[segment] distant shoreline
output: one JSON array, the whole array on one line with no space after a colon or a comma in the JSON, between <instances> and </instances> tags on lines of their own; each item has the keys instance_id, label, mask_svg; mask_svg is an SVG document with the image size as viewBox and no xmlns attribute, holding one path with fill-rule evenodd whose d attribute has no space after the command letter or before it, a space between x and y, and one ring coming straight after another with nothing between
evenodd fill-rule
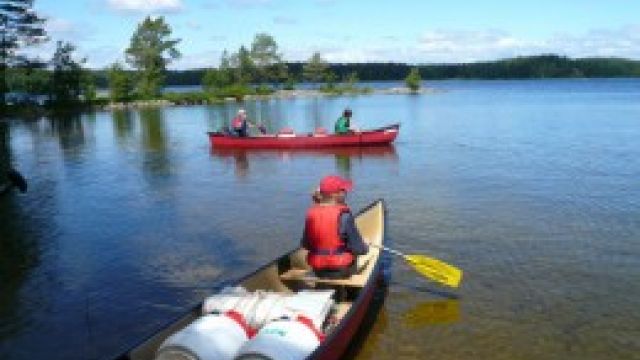
<instances>
[{"instance_id":1,"label":"distant shoreline","mask_svg":"<svg viewBox=\"0 0 640 360\"><path fill-rule=\"evenodd\" d=\"M96 102L88 104L83 103L62 109L55 109L40 105L29 104L14 106L9 106L0 118L5 118L13 116L36 117L58 112L81 112L89 110L101 110L105 111L160 107L210 105L249 100L280 99L318 97L383 95L435 94L450 91L431 86L424 86L414 92L403 86L390 86L383 88L368 88L370 91L363 91L361 87L359 91L340 93L329 93L314 89L277 90L271 94L261 95L250 94L245 96L240 100L230 97L208 101L197 100L193 101L185 95L185 100L173 101L161 98L146 100L133 100L129 102L110 102L104 94L109 94L107 89L98 89L99 93L103 94ZM529 81L533 82L542 81L591 81L595 80L624 81L640 80L638 77L585 77L581 78L537 78L515 79L456 79L422 80L422 83L454 81L479 81L483 82L504 81ZM192 91L180 91L175 94L187 95L191 93L204 94L199 85L169 85L165 87L166 94L174 90L185 90L192 87ZM369 83L390 83L401 84L402 80L381 80L377 81L362 81L358 84L365 86Z\"/></svg>"},{"instance_id":2,"label":"distant shoreline","mask_svg":"<svg viewBox=\"0 0 640 360\"><path fill-rule=\"evenodd\" d=\"M385 89L371 89L371 91L365 92L337 94L323 92L318 90L312 89L278 90L271 94L263 95L245 95L241 101L233 97L228 97L218 101L211 102L184 103L163 99L134 101L125 103L119 102L106 104L98 108L105 110L115 110L133 108L175 106L216 104L251 100L270 99L284 99L291 98L314 97L349 96L349 95L358 96L363 96L377 94L400 95L405 95L443 92L443 90L432 88L423 88L413 91L405 87L393 87Z\"/></svg>"}]
</instances>

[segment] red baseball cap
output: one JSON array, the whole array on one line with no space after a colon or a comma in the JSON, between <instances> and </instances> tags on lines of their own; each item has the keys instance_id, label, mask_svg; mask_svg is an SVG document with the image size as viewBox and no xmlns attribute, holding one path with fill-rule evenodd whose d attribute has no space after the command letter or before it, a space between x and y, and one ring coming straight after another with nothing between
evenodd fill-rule
<instances>
[{"instance_id":1,"label":"red baseball cap","mask_svg":"<svg viewBox=\"0 0 640 360\"><path fill-rule=\"evenodd\" d=\"M326 194L330 194L335 193L341 191L348 191L352 190L353 186L352 181L335 175L329 175L321 179L319 187L319 192Z\"/></svg>"}]
</instances>

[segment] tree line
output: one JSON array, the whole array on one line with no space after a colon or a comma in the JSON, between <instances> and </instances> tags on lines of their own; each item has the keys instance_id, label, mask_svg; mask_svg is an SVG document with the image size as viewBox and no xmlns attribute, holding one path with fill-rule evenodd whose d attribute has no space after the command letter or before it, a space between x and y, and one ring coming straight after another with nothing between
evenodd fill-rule
<instances>
[{"instance_id":1,"label":"tree line","mask_svg":"<svg viewBox=\"0 0 640 360\"><path fill-rule=\"evenodd\" d=\"M182 39L173 38L170 25L166 23L164 17L146 17L138 24L123 55L123 59L102 70L86 69L86 59L75 56L76 47L69 42L59 41L50 60L29 59L19 54L18 50L23 47L48 41L44 28L45 20L32 10L33 0L0 0L0 107L5 107L7 93L46 95L49 106L66 106L107 101L125 102L134 100L163 98L180 101L186 97L199 102L207 102L228 97L240 98L249 94L270 94L277 88L294 89L299 82L316 83L318 90L330 93L365 92L370 90L356 85L361 81L390 80L404 80L408 88L418 90L422 79L518 79L572 77L640 77L640 61L616 58L590 58L576 59L555 55L542 55L483 62L454 64L430 64L414 65L403 63L328 63L319 52L314 52L306 62L286 62L275 39L267 33L257 33L249 46L242 45L235 51L223 50L216 67L180 71L168 70L170 64L181 57L178 47ZM189 94L166 94L163 90L166 85L201 85L203 90ZM109 99L96 99L96 87L109 89Z\"/></svg>"},{"instance_id":2,"label":"tree line","mask_svg":"<svg viewBox=\"0 0 640 360\"><path fill-rule=\"evenodd\" d=\"M568 57L556 55L540 55L536 56L522 57L485 62L452 64L428 64L418 65L402 63L329 63L328 68L339 78L346 78L350 74L355 73L360 81L403 81L412 68L417 68L422 80L463 79L525 79L548 78L597 78L640 77L640 61L621 58L583 58L573 59ZM206 69L168 70L167 79L167 85L198 85ZM298 62L287 62L287 66L291 77L295 79L303 79L302 67L306 63ZM98 73L96 76L100 79L102 87L107 85L106 78Z\"/></svg>"}]
</instances>

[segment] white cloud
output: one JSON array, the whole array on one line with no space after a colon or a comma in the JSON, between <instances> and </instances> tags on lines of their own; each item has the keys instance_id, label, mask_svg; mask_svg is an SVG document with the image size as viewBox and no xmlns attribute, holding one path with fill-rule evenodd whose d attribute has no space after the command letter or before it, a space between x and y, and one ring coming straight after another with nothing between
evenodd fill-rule
<instances>
[{"instance_id":1,"label":"white cloud","mask_svg":"<svg viewBox=\"0 0 640 360\"><path fill-rule=\"evenodd\" d=\"M628 25L615 29L594 29L583 35L578 36L567 34L557 34L547 41L547 45L550 50L559 49L565 49L565 52L571 56L580 57L592 56L615 57L623 57L640 59L640 25Z\"/></svg>"},{"instance_id":2,"label":"white cloud","mask_svg":"<svg viewBox=\"0 0 640 360\"><path fill-rule=\"evenodd\" d=\"M552 53L572 57L622 57L640 60L640 24L623 26L616 29L594 29L581 34L557 34L541 39L528 38L515 35L505 30L489 29L476 31L449 29L425 31L413 44L400 36L386 35L381 37L358 42L353 39L332 40L326 36L313 45L290 48L283 47L285 58L291 61L306 61L314 51L320 51L323 58L331 62L384 62L388 61L414 63L454 63L488 61L519 56L526 56Z\"/></svg>"},{"instance_id":3,"label":"white cloud","mask_svg":"<svg viewBox=\"0 0 640 360\"><path fill-rule=\"evenodd\" d=\"M174 12L182 9L183 5L181 0L107 0L109 6L114 10L130 12Z\"/></svg>"},{"instance_id":4,"label":"white cloud","mask_svg":"<svg viewBox=\"0 0 640 360\"><path fill-rule=\"evenodd\" d=\"M444 30L427 31L423 34L418 41L415 58L410 62L471 62L538 53L541 51L540 46L535 42L517 38L504 31L491 29L478 31Z\"/></svg>"},{"instance_id":5,"label":"white cloud","mask_svg":"<svg viewBox=\"0 0 640 360\"><path fill-rule=\"evenodd\" d=\"M574 57L612 56L617 57L640 58L640 25L629 25L616 29L595 29L579 35L563 34L557 34L545 39L529 39L513 35L505 31L499 30L466 31L454 30L439 30L425 32L418 41L415 54L412 58L404 61L417 62L467 62L492 60L517 56L522 56L546 53L552 53Z\"/></svg>"}]
</instances>

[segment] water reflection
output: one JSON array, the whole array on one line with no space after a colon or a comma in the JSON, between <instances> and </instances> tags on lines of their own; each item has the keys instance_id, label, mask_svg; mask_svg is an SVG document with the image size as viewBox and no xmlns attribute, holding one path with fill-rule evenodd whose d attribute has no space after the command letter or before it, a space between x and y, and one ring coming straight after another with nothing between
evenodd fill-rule
<instances>
[{"instance_id":1,"label":"water reflection","mask_svg":"<svg viewBox=\"0 0 640 360\"><path fill-rule=\"evenodd\" d=\"M85 126L83 122L81 114L77 113L72 113L68 114L56 114L49 117L50 130L53 135L57 137L60 147L64 150L63 154L70 156L73 160L79 157L83 154L86 141Z\"/></svg>"},{"instance_id":2,"label":"water reflection","mask_svg":"<svg viewBox=\"0 0 640 360\"><path fill-rule=\"evenodd\" d=\"M164 122L163 113L160 108L147 108L140 110L140 124L142 135L143 148L148 151L159 152L166 152L167 136Z\"/></svg>"},{"instance_id":3,"label":"water reflection","mask_svg":"<svg viewBox=\"0 0 640 360\"><path fill-rule=\"evenodd\" d=\"M10 167L10 158L11 160L10 151L10 132L8 123L0 120L0 173L4 175Z\"/></svg>"},{"instance_id":4,"label":"water reflection","mask_svg":"<svg viewBox=\"0 0 640 360\"><path fill-rule=\"evenodd\" d=\"M34 233L43 226L32 220L24 206L21 206L19 198L14 195L12 191L0 195L0 343L4 339L19 332L26 322L28 311L23 310L23 305L20 299L20 294L33 269L40 263L40 257L38 243L38 237ZM4 175L11 166L12 156L10 141L10 130L7 123L0 121L0 172L2 176L0 188L5 180Z\"/></svg>"},{"instance_id":5,"label":"water reflection","mask_svg":"<svg viewBox=\"0 0 640 360\"><path fill-rule=\"evenodd\" d=\"M139 110L142 147L144 151L143 170L147 173L153 175L168 174L171 168L170 157L168 151L168 137L165 124L164 112L159 108L152 107Z\"/></svg>"},{"instance_id":6,"label":"water reflection","mask_svg":"<svg viewBox=\"0 0 640 360\"><path fill-rule=\"evenodd\" d=\"M40 263L40 254L38 244L39 235L35 235L33 230L41 227L34 222L18 203L17 197L9 195L0 198L0 218L2 222L0 233L0 325L0 340L17 332L23 327L28 317L25 310L22 310L23 304L20 298L21 291L24 285L29 278L32 271Z\"/></svg>"},{"instance_id":7,"label":"water reflection","mask_svg":"<svg viewBox=\"0 0 640 360\"><path fill-rule=\"evenodd\" d=\"M445 299L447 300L428 301L418 304L408 311L402 316L403 322L406 326L413 328L418 328L430 325L447 324L455 323L460 321L460 316L459 299Z\"/></svg>"},{"instance_id":8,"label":"water reflection","mask_svg":"<svg viewBox=\"0 0 640 360\"><path fill-rule=\"evenodd\" d=\"M131 138L133 135L134 127L133 112L127 108L123 110L117 110L112 113L114 133L117 139L121 141Z\"/></svg>"},{"instance_id":9,"label":"water reflection","mask_svg":"<svg viewBox=\"0 0 640 360\"><path fill-rule=\"evenodd\" d=\"M231 120L237 113L240 108L246 109L247 117L252 123L263 126L270 133L274 133L284 127L293 126L287 119L287 113L282 99L273 99L271 100L258 100L253 102L243 103L232 103L221 106L211 106L206 109L206 115L208 126L211 131L219 131L230 126ZM250 134L259 134L258 130L254 128L249 128Z\"/></svg>"},{"instance_id":10,"label":"water reflection","mask_svg":"<svg viewBox=\"0 0 640 360\"><path fill-rule=\"evenodd\" d=\"M297 158L315 157L319 158L326 157L334 157L336 166L336 171L341 175L350 177L352 168L354 164L369 159L375 160L377 163L386 162L397 163L399 159L394 146L388 145L386 146L358 147L341 147L310 149L242 149L220 148L212 147L211 152L212 156L221 160L230 159L234 159L235 173L238 178L246 177L249 174L251 161L264 161L272 159L282 162Z\"/></svg>"}]
</instances>

